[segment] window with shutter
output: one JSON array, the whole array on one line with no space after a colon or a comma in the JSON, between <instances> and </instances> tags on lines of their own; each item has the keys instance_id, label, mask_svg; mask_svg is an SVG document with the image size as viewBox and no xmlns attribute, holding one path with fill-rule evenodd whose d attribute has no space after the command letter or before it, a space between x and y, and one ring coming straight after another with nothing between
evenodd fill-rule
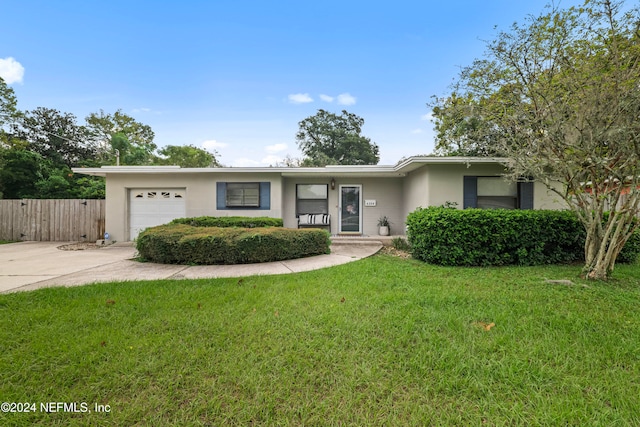
<instances>
[{"instance_id":1,"label":"window with shutter","mask_svg":"<svg viewBox=\"0 0 640 427\"><path fill-rule=\"evenodd\" d=\"M463 176L463 190L464 196L463 208L500 209L533 209L533 182L513 182L505 180L503 177L488 176Z\"/></svg>"},{"instance_id":2,"label":"window with shutter","mask_svg":"<svg viewBox=\"0 0 640 427\"><path fill-rule=\"evenodd\" d=\"M226 183L226 207L260 207L260 187L259 183Z\"/></svg>"}]
</instances>

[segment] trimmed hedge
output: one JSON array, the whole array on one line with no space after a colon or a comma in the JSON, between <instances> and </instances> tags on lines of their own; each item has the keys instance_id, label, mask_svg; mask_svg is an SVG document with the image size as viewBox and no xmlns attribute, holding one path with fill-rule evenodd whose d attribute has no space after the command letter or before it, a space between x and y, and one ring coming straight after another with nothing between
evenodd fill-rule
<instances>
[{"instance_id":1,"label":"trimmed hedge","mask_svg":"<svg viewBox=\"0 0 640 427\"><path fill-rule=\"evenodd\" d=\"M141 257L148 261L171 264L194 264L198 265L258 263L291 259L329 253L330 238L328 232L318 229L292 229L273 227L247 228L232 227L228 228L216 227L196 227L184 224L168 224L146 229L139 236L136 242L137 249Z\"/></svg>"},{"instance_id":2,"label":"trimmed hedge","mask_svg":"<svg viewBox=\"0 0 640 427\"><path fill-rule=\"evenodd\" d=\"M283 220L279 218L261 217L249 217L231 216L221 217L201 216L203 217L183 218L174 219L170 224L185 224L197 227L239 227L246 228L269 227L283 227Z\"/></svg>"},{"instance_id":3,"label":"trimmed hedge","mask_svg":"<svg viewBox=\"0 0 640 427\"><path fill-rule=\"evenodd\" d=\"M573 212L567 211L517 210L493 210L471 209L460 210L440 207L421 208L411 213L407 219L408 232L413 257L430 263L449 266L490 266L514 264L523 265L532 265L570 263L584 260L585 231ZM640 253L640 233L636 232L629 240L618 257L618 262L634 262Z\"/></svg>"}]
</instances>

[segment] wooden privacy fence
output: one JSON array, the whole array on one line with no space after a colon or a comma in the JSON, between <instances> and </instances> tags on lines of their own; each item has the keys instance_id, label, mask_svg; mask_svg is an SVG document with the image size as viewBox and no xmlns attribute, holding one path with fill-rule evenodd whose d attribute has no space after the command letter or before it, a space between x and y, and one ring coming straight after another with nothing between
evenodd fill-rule
<instances>
[{"instance_id":1,"label":"wooden privacy fence","mask_svg":"<svg viewBox=\"0 0 640 427\"><path fill-rule=\"evenodd\" d=\"M9 240L18 241L22 240L39 241L95 241L103 238L105 230L105 200L51 199L24 199L20 200L0 200L0 240Z\"/></svg>"}]
</instances>

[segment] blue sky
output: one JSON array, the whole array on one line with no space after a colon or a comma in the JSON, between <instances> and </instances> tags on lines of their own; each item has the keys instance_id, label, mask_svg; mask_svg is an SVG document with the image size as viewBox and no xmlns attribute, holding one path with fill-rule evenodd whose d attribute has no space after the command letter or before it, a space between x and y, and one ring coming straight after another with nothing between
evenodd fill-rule
<instances>
[{"instance_id":1,"label":"blue sky","mask_svg":"<svg viewBox=\"0 0 640 427\"><path fill-rule=\"evenodd\" d=\"M0 75L14 87L21 110L48 107L75 114L83 124L85 116L102 109L109 114L119 109L153 128L158 146L190 144L216 150L225 166L267 166L288 155L300 157L295 140L298 122L322 109L339 113L343 108L366 119L362 133L380 146L381 164L393 164L404 156L429 153L433 150L433 127L426 104L432 95L444 95L460 68L483 54L485 42L517 21L522 23L527 14L542 13L548 0L477 0L372 2L368 1L274 2L234 0L224 1L53 1L11 0L3 4L3 35L0 39ZM563 8L582 3L577 0L562 0Z\"/></svg>"}]
</instances>

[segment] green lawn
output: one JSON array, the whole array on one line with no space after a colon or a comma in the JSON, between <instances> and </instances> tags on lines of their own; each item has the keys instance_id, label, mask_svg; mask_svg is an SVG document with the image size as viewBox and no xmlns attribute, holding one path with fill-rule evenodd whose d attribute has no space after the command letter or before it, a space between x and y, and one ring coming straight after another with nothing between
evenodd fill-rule
<instances>
[{"instance_id":1,"label":"green lawn","mask_svg":"<svg viewBox=\"0 0 640 427\"><path fill-rule=\"evenodd\" d=\"M577 279L581 266L512 268L442 268L380 254L354 263L309 273L237 279L116 283L0 295L0 395L5 402L36 402L36 413L0 413L0 425L244 425L439 425L517 425L640 426L640 267L619 265L610 283L587 283ZM40 402L75 402L93 410L94 404L109 405L110 413L40 413ZM577 285L544 284L543 279L572 279Z\"/></svg>"}]
</instances>

